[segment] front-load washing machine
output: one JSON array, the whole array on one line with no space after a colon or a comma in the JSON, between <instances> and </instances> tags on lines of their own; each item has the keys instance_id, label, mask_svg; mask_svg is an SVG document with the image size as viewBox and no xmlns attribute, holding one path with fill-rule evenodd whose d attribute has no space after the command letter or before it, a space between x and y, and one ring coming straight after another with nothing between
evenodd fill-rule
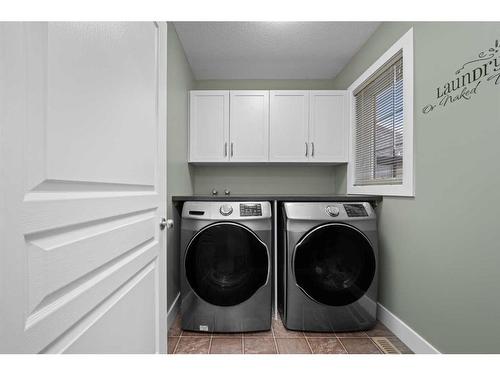
<instances>
[{"instance_id":1,"label":"front-load washing machine","mask_svg":"<svg viewBox=\"0 0 500 375\"><path fill-rule=\"evenodd\" d=\"M377 266L378 258L376 214L368 202L327 202L317 203L283 203L280 224L279 250L278 257L278 307L284 324L288 329L310 331L349 331L369 329L376 323L377 297Z\"/></svg>"},{"instance_id":2,"label":"front-load washing machine","mask_svg":"<svg viewBox=\"0 0 500 375\"><path fill-rule=\"evenodd\" d=\"M192 201L183 203L181 226L181 320L183 330L215 332L239 332L269 330L271 325L272 287L272 214L270 202L237 202Z\"/></svg>"}]
</instances>

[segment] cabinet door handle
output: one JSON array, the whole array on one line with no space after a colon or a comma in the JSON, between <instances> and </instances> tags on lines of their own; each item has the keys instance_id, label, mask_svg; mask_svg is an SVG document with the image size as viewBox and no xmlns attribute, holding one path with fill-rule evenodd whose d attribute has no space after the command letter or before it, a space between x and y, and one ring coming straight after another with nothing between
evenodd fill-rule
<instances>
[{"instance_id":1,"label":"cabinet door handle","mask_svg":"<svg viewBox=\"0 0 500 375\"><path fill-rule=\"evenodd\" d=\"M305 142L305 155L307 158L308 154L308 144L309 143Z\"/></svg>"},{"instance_id":2,"label":"cabinet door handle","mask_svg":"<svg viewBox=\"0 0 500 375\"><path fill-rule=\"evenodd\" d=\"M314 156L315 150L314 143L315 142L311 142L311 156L315 157Z\"/></svg>"},{"instance_id":3,"label":"cabinet door handle","mask_svg":"<svg viewBox=\"0 0 500 375\"><path fill-rule=\"evenodd\" d=\"M224 145L224 156L227 157L227 142L225 142Z\"/></svg>"},{"instance_id":4,"label":"cabinet door handle","mask_svg":"<svg viewBox=\"0 0 500 375\"><path fill-rule=\"evenodd\" d=\"M234 153L234 144L235 143L231 142L231 149L230 153L231 155L230 156L232 157Z\"/></svg>"}]
</instances>

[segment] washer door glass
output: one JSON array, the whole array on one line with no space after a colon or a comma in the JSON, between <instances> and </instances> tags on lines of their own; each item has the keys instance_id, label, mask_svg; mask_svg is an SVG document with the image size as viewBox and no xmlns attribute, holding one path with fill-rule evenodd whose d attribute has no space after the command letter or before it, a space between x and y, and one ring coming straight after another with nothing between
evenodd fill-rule
<instances>
[{"instance_id":1,"label":"washer door glass","mask_svg":"<svg viewBox=\"0 0 500 375\"><path fill-rule=\"evenodd\" d=\"M311 299L324 304L334 306L342 306L354 302L363 296L372 283L375 273L376 263L372 246L365 236L355 228L345 224L333 223L317 227L306 234L296 246L293 266L297 284Z\"/></svg>"},{"instance_id":2,"label":"washer door glass","mask_svg":"<svg viewBox=\"0 0 500 375\"><path fill-rule=\"evenodd\" d=\"M221 306L230 306L240 304L248 299L262 286L266 284L269 266L267 248L257 237L253 232L244 226L234 223L225 222L214 224L203 229L196 235L188 246L185 262L187 280L196 294L210 304Z\"/></svg>"}]
</instances>

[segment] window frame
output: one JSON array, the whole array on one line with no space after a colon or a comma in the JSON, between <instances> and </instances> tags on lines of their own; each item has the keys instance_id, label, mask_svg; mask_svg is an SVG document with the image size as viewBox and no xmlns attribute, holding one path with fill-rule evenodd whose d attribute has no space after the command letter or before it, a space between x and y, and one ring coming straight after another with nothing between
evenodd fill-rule
<instances>
[{"instance_id":1,"label":"window frame","mask_svg":"<svg viewBox=\"0 0 500 375\"><path fill-rule=\"evenodd\" d=\"M413 42L413 28L411 28L378 59L359 77L354 81L348 89L348 95L350 111L349 142L349 161L347 167L347 194L367 194L391 196L400 196L415 197L414 180L414 163L413 130L414 113L413 112L414 79ZM356 140L355 133L356 120L355 111L355 101L354 92L381 67L400 51L402 49L403 59L403 171L402 184L383 184L355 186L355 144Z\"/></svg>"}]
</instances>

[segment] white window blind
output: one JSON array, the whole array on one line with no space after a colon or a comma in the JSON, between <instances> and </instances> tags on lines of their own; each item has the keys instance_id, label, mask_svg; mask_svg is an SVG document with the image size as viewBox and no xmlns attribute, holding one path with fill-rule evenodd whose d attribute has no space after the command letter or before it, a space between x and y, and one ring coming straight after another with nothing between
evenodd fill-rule
<instances>
[{"instance_id":1,"label":"white window blind","mask_svg":"<svg viewBox=\"0 0 500 375\"><path fill-rule=\"evenodd\" d=\"M355 158L354 185L360 186L388 184L401 185L403 181L403 59L402 49L390 59L365 81L354 91L355 105Z\"/></svg>"}]
</instances>

